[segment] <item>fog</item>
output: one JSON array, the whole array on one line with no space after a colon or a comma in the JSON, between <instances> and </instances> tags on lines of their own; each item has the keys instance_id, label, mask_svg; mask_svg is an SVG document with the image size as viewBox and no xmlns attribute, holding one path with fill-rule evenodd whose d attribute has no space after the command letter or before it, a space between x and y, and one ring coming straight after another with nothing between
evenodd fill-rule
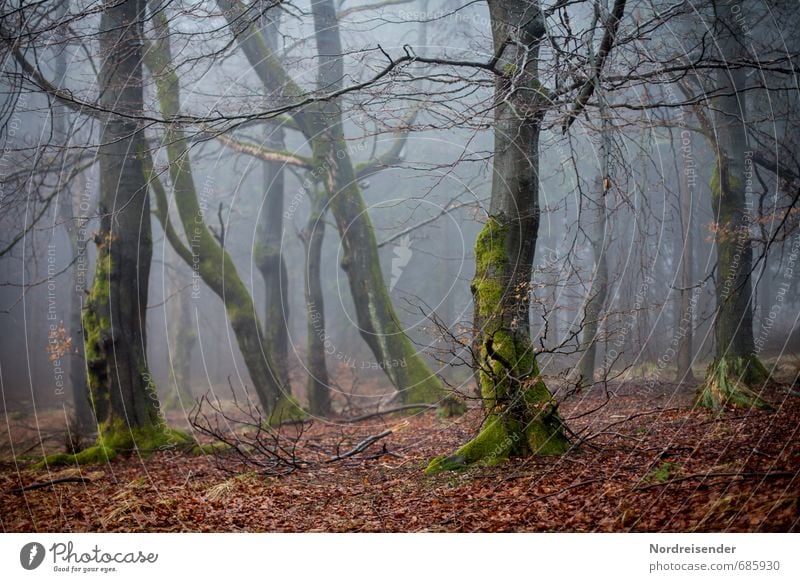
<instances>
[{"instance_id":1,"label":"fog","mask_svg":"<svg viewBox=\"0 0 800 582\"><path fill-rule=\"evenodd\" d=\"M682 128L671 104L685 100L674 80L655 91L640 83L609 82L608 97L613 129L602 131L596 106L564 134L558 119L545 117L539 147L540 216L530 306L530 329L542 373L555 387L574 385L585 342L585 306L598 272L592 240L602 245L607 279L606 299L599 318L593 382L677 381L676 347L688 327L692 329L691 366L698 379L714 356L716 253L710 185L716 157L699 133ZM401 328L451 390L474 398L477 388L460 338L468 337L474 318L470 284L475 273L474 243L487 215L492 188L494 135L491 109L494 81L478 69L413 61L382 82L343 93L341 105L347 149L357 170L404 140L394 159L358 181L379 249L381 273ZM73 407L70 368L83 369L86 363L74 348L84 337L70 322L73 293L85 302L95 266L99 169L100 123L19 82L12 56L5 54L2 230L4 251L0 272L2 390L5 410ZM172 55L182 92L183 127L192 142L189 155L204 221L227 250L261 320L265 322L265 285L257 266L258 226L265 218L265 161L226 146L216 135L264 146L277 124L286 126L284 152L310 158L315 152L285 113L259 117L258 111L274 108L243 51L235 49L215 3L202 3L170 8ZM222 300L168 244L153 209L153 259L147 307L147 364L162 401L187 411L199 395L250 391L253 385ZM415 55L457 61L486 61L493 53L488 8L482 2L403 2L380 10L344 14L355 3L340 3L345 88L367 81L388 65L386 56ZM787 182L763 171L753 179L749 202L757 215L751 227L754 334L758 356L773 367L798 353L796 268L800 239L781 219L786 208ZM335 412L377 407L396 392L359 331L358 317L345 270L342 240L330 212L326 212L320 276L325 303L324 343ZM288 367L293 395L305 406L309 317L304 295L306 254L301 237L311 208L303 168L286 164L283 173L283 220L279 249L287 270L274 273L287 295ZM97 14L85 13L62 38L43 31L37 64L44 78L57 79L57 55L66 55L65 87L82 101L97 95ZM282 5L276 54L299 87L314 88L320 64L307 2ZM750 103L752 130L795 144L797 94L759 90ZM691 29L691 16L674 17L635 47L657 61L677 44L689 55L703 29ZM169 162L153 74L144 77L144 128L156 171L165 174ZM579 5L571 11L573 31L585 43L592 26L591 7ZM622 47L610 75L636 70L633 42ZM605 224L600 231L594 208L598 175L611 181L603 192ZM68 346L63 354L48 349L61 322ZM554 66L558 55L545 46L540 57L543 71ZM188 376L176 376L176 359L188 358ZM58 211L64 197L76 217L67 221ZM653 105L641 112L612 107L623 103ZM69 127L64 139L53 132L58 117ZM66 232L78 228L77 257ZM687 292L691 296L688 318L679 301ZM69 13L80 14L86 2L70 2ZM773 20L752 26L775 33ZM797 43L797 38L777 35L775 43ZM681 256L693 257L684 279ZM688 174L692 193L682 212ZM170 193L170 213L176 222L177 209ZM569 82L555 73L544 82ZM635 8L646 12L652 4L643 1ZM152 21L143 25L152 42Z\"/></svg>"}]
</instances>

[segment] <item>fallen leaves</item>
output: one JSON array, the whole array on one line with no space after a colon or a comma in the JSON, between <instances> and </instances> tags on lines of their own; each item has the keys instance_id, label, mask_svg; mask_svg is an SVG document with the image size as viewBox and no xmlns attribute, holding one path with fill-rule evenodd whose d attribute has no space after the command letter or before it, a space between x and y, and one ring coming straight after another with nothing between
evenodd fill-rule
<instances>
[{"instance_id":1,"label":"fallen leaves","mask_svg":"<svg viewBox=\"0 0 800 582\"><path fill-rule=\"evenodd\" d=\"M254 472L232 475L221 470L211 457L158 454L146 460L122 459L100 468L71 469L56 473L36 472L7 463L0 474L0 522L5 531L797 531L800 527L800 438L800 399L779 391L773 394L776 412L732 412L716 418L687 407L692 394L666 384L658 398L620 389L607 407L585 417L580 414L597 406L604 394L583 394L581 402L565 404L565 415L573 417L572 430L595 435L592 442L599 450L585 448L561 457L514 459L498 467L475 467L463 472L426 476L422 471L430 457L452 450L479 427L481 412L474 410L458 420L439 420L432 410L403 419L381 418L351 425L353 447L365 436L393 430L384 440L388 454L378 457L358 453L346 460L269 478ZM12 487L78 474L87 480L12 495ZM308 435L319 443L339 437L341 428L318 423Z\"/></svg>"}]
</instances>

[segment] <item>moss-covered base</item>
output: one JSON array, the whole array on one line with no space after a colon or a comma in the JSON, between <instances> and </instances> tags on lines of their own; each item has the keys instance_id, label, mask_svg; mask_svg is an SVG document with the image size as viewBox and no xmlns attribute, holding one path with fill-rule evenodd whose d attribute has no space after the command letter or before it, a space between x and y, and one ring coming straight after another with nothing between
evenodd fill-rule
<instances>
[{"instance_id":1,"label":"moss-covered base","mask_svg":"<svg viewBox=\"0 0 800 582\"><path fill-rule=\"evenodd\" d=\"M101 428L98 443L116 450L121 453L137 451L141 454L145 454L174 447L185 447L189 450L196 442L185 432L160 424L143 427L129 427L119 420L108 424Z\"/></svg>"},{"instance_id":2,"label":"moss-covered base","mask_svg":"<svg viewBox=\"0 0 800 582\"><path fill-rule=\"evenodd\" d=\"M466 468L471 465L490 466L499 464L514 456L546 455L562 455L569 449L570 443L563 434L558 417L554 414L534 419L524 426L515 421L494 415L488 417L484 426L477 436L462 446L449 456L440 456L431 460L425 471L428 475L443 471L458 470Z\"/></svg>"},{"instance_id":3,"label":"moss-covered base","mask_svg":"<svg viewBox=\"0 0 800 582\"><path fill-rule=\"evenodd\" d=\"M100 428L97 444L76 454L60 453L49 455L33 466L38 469L67 466L107 463L118 455L130 454L135 451L145 457L157 451L176 448L182 448L188 452L198 445L193 438L185 432L174 429L161 424L148 427L127 427L120 421L115 421L107 424Z\"/></svg>"},{"instance_id":4,"label":"moss-covered base","mask_svg":"<svg viewBox=\"0 0 800 582\"><path fill-rule=\"evenodd\" d=\"M230 450L231 450L231 446L223 442L213 442L211 443L195 444L190 450L191 455L212 455Z\"/></svg>"},{"instance_id":5,"label":"moss-covered base","mask_svg":"<svg viewBox=\"0 0 800 582\"><path fill-rule=\"evenodd\" d=\"M696 398L696 405L711 410L718 411L727 406L738 408L755 408L765 410L771 409L770 405L761 398L751 389L763 385L770 378L767 370L756 356L746 357L725 357L714 360L709 367L704 382L699 386Z\"/></svg>"},{"instance_id":6,"label":"moss-covered base","mask_svg":"<svg viewBox=\"0 0 800 582\"><path fill-rule=\"evenodd\" d=\"M442 471L459 470L473 464L494 465L501 463L509 457L515 441L509 433L502 419L495 417L490 417L483 428L476 437L462 446L449 456L438 456L431 460L425 471L428 474L434 474Z\"/></svg>"},{"instance_id":7,"label":"moss-covered base","mask_svg":"<svg viewBox=\"0 0 800 582\"><path fill-rule=\"evenodd\" d=\"M451 394L440 400L437 409L437 416L440 418L451 418L461 416L466 413L467 407L463 400L455 395Z\"/></svg>"},{"instance_id":8,"label":"moss-covered base","mask_svg":"<svg viewBox=\"0 0 800 582\"><path fill-rule=\"evenodd\" d=\"M43 469L64 466L99 464L106 463L113 459L118 453L113 449L99 444L88 448L76 454L60 453L49 455L34 465L33 469Z\"/></svg>"},{"instance_id":9,"label":"moss-covered base","mask_svg":"<svg viewBox=\"0 0 800 582\"><path fill-rule=\"evenodd\" d=\"M268 417L266 424L273 427L278 426L283 423L289 423L298 421L302 421L308 418L308 415L294 398L290 396L286 396L280 399Z\"/></svg>"}]
</instances>

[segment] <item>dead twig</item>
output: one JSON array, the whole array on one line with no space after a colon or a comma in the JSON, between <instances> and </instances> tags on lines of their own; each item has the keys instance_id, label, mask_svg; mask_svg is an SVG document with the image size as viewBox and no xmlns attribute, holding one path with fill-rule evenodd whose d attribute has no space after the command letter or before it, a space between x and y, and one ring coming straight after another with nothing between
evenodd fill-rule
<instances>
[{"instance_id":1,"label":"dead twig","mask_svg":"<svg viewBox=\"0 0 800 582\"><path fill-rule=\"evenodd\" d=\"M57 484L66 483L90 483L92 480L82 477L74 476L72 477L66 477L54 479L42 482L33 483L33 484L12 489L11 493L16 494L20 494L26 491L30 491L40 489L47 488Z\"/></svg>"},{"instance_id":2,"label":"dead twig","mask_svg":"<svg viewBox=\"0 0 800 582\"><path fill-rule=\"evenodd\" d=\"M342 460L351 457L364 451L377 441L392 434L394 430L387 430L375 435L371 435L362 440L353 448L343 454L339 454L325 461L326 463L330 463Z\"/></svg>"},{"instance_id":3,"label":"dead twig","mask_svg":"<svg viewBox=\"0 0 800 582\"><path fill-rule=\"evenodd\" d=\"M380 411L349 418L342 419L338 422L347 423L356 423L376 417L403 411L417 409L432 410L437 408L437 405L433 404L407 404Z\"/></svg>"}]
</instances>

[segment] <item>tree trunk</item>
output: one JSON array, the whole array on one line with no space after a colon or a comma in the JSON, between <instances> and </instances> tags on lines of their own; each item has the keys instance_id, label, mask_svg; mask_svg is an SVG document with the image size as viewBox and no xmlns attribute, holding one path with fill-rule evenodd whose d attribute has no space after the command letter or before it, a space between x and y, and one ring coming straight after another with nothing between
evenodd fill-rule
<instances>
[{"instance_id":1,"label":"tree trunk","mask_svg":"<svg viewBox=\"0 0 800 582\"><path fill-rule=\"evenodd\" d=\"M263 177L266 187L265 202L257 229L256 263L265 285L264 336L266 346L273 358L276 376L282 385L289 386L288 361L288 324L289 320L288 275L281 249L283 228L284 185L283 170L280 164L272 162L263 162ZM266 142L268 146L281 149L283 145L282 130L274 128Z\"/></svg>"},{"instance_id":2,"label":"tree trunk","mask_svg":"<svg viewBox=\"0 0 800 582\"><path fill-rule=\"evenodd\" d=\"M343 133L341 107L337 99L322 103L319 120L325 122L313 144L315 161L324 169L323 180L328 194L330 207L338 228L342 243L342 267L348 276L361 336L369 346L376 358L376 364L386 373L397 389L402 400L407 403L433 402L442 395L441 383L405 334L395 312L385 285L373 226L359 190ZM319 58L318 86L325 91L331 91L341 87L343 76L343 54L335 11L332 0L315 0L312 5Z\"/></svg>"},{"instance_id":3,"label":"tree trunk","mask_svg":"<svg viewBox=\"0 0 800 582\"><path fill-rule=\"evenodd\" d=\"M174 372L174 379L178 388L177 393L181 395L184 406L191 405L192 401L191 388L191 373L192 351L197 342L197 334L192 323L191 304L185 295L180 294L176 320Z\"/></svg>"},{"instance_id":4,"label":"tree trunk","mask_svg":"<svg viewBox=\"0 0 800 582\"><path fill-rule=\"evenodd\" d=\"M264 281L265 289L264 334L265 344L273 358L275 374L280 384L285 386L289 386L288 361L288 347L289 343L288 326L289 319L288 276L282 252L284 201L284 172L282 163L263 161L262 166L263 181L265 189L264 205L259 216L255 254L257 267ZM266 11L263 17L265 21L262 30L270 54L277 58L280 8ZM264 144L272 150L283 150L285 146L284 141L284 129L279 125L265 124Z\"/></svg>"},{"instance_id":5,"label":"tree trunk","mask_svg":"<svg viewBox=\"0 0 800 582\"><path fill-rule=\"evenodd\" d=\"M322 180L328 193L330 207L342 239L342 266L348 276L361 336L365 339L376 359L375 364L387 374L405 403L429 402L440 397L442 389L441 383L404 333L391 303L381 271L375 234L358 186L341 125L342 117L339 101L332 99L318 104L291 110L291 114L297 126L311 146L315 164L312 173L314 180ZM232 0L217 0L239 44L265 88L280 86L285 99L304 94L268 50L259 32L249 25L243 6ZM315 0L312 5L319 58L318 89L323 92L336 91L343 79L342 52L335 10L331 0Z\"/></svg>"},{"instance_id":6,"label":"tree trunk","mask_svg":"<svg viewBox=\"0 0 800 582\"><path fill-rule=\"evenodd\" d=\"M472 283L482 399L487 417L479 434L448 457L436 457L428 466L427 473L459 468L475 463L496 464L511 456L564 453L569 446L554 399L539 375L530 334L529 310L532 268L539 223L538 186L538 146L541 116L547 100L538 81L537 59L539 44L545 31L539 4L520 0L489 0L495 49L504 48L498 67L507 74L497 77L495 89L495 149L490 215L475 244L476 273ZM512 85L528 87L529 91L509 90Z\"/></svg>"},{"instance_id":7,"label":"tree trunk","mask_svg":"<svg viewBox=\"0 0 800 582\"><path fill-rule=\"evenodd\" d=\"M171 269L175 281L173 285L173 298L168 304L170 311L169 326L167 330L171 349L167 351L172 357L168 364L172 388L164 399L163 405L165 409L187 410L193 406L194 399L191 389L191 372L192 352L198 341L196 329L194 324L190 300L182 282L178 276L180 260L173 254L170 258Z\"/></svg>"},{"instance_id":8,"label":"tree trunk","mask_svg":"<svg viewBox=\"0 0 800 582\"><path fill-rule=\"evenodd\" d=\"M695 378L692 370L693 354L694 311L695 307L692 303L693 268L694 225L692 207L694 196L694 190L685 171L679 171L678 175L680 198L680 223L682 228L681 237L678 241L680 250L680 268L681 272L680 281L679 315L676 319L677 333L681 334L679 340L676 361L676 382L694 382Z\"/></svg>"},{"instance_id":9,"label":"tree trunk","mask_svg":"<svg viewBox=\"0 0 800 582\"><path fill-rule=\"evenodd\" d=\"M734 68L718 70L716 82L720 95L712 98L712 108L716 113L717 141L717 163L711 183L712 201L717 218L715 238L717 249L716 289L717 303L715 317L716 358L709 367L704 383L699 388L698 405L716 410L726 405L764 408L768 406L751 388L760 386L768 379L768 373L755 354L753 333L751 272L752 268L752 251L750 233L752 208L748 206L746 185L747 179L746 172L752 173L752 158L747 158L745 70ZM738 25L732 5L718 6L718 45L724 59L733 59L738 56L741 45L737 38Z\"/></svg>"},{"instance_id":10,"label":"tree trunk","mask_svg":"<svg viewBox=\"0 0 800 582\"><path fill-rule=\"evenodd\" d=\"M302 412L292 398L288 385L282 384L271 352L265 348L261 326L251 295L241 279L229 254L215 239L204 221L204 212L199 202L189 155L189 144L179 126L168 125L164 133L175 203L190 247L186 247L168 224L166 195L157 193L160 206L159 213L170 243L179 255L224 302L226 313L260 402L271 424L302 416ZM181 110L179 81L172 65L168 27L162 11L153 17L159 32L157 41L147 51L148 65L153 72L162 115L167 118L179 115ZM157 179L152 181L152 186L158 187Z\"/></svg>"},{"instance_id":11,"label":"tree trunk","mask_svg":"<svg viewBox=\"0 0 800 582\"><path fill-rule=\"evenodd\" d=\"M591 227L594 231L591 241L594 258L594 272L588 296L584 308L583 353L580 361L579 372L581 385L590 387L594 380L599 324L606 301L608 286L608 277L605 241L607 220L606 211L606 175L597 177L594 190L597 198L588 202L594 210L593 223Z\"/></svg>"},{"instance_id":12,"label":"tree trunk","mask_svg":"<svg viewBox=\"0 0 800 582\"><path fill-rule=\"evenodd\" d=\"M594 185L595 199L587 201L594 211L591 217L593 234L589 235L594 257L594 271L591 284L584 307L583 322L583 352L579 366L579 383L583 386L592 386L594 377L600 319L605 306L608 289L608 271L606 253L606 239L607 219L606 194L610 187L610 128L605 97L601 92L599 78L595 77L594 81L601 126L599 140L600 171ZM594 32L592 31L587 42L590 52L590 64L595 67L597 58L594 47ZM595 25L599 19L599 13L595 12Z\"/></svg>"},{"instance_id":13,"label":"tree trunk","mask_svg":"<svg viewBox=\"0 0 800 582\"><path fill-rule=\"evenodd\" d=\"M160 412L154 383L147 367L146 352L146 315L152 246L148 192L138 152L144 148L144 135L137 119L143 112L141 33L144 14L144 1L136 0L121 3L105 0L100 23L100 51L104 55L99 76L101 106L125 115L109 115L102 126L99 156L100 170L100 226L95 238L98 250L93 283L83 318L89 385L95 412L100 424L98 446L80 453L72 459L58 458L57 462L85 462L106 460L118 451L134 448L148 450L176 440L178 434L166 428Z\"/></svg>"},{"instance_id":14,"label":"tree trunk","mask_svg":"<svg viewBox=\"0 0 800 582\"><path fill-rule=\"evenodd\" d=\"M325 229L324 214L325 196L318 192L313 198L306 226L302 234L306 257L305 286L305 299L308 317L307 332L307 364L308 378L307 391L311 413L320 417L331 416L331 400L329 378L326 362L326 345L327 341L325 322L324 299L321 281L321 255Z\"/></svg>"},{"instance_id":15,"label":"tree trunk","mask_svg":"<svg viewBox=\"0 0 800 582\"><path fill-rule=\"evenodd\" d=\"M92 407L87 378L87 370L84 350L82 318L82 300L85 289L85 283L79 274L77 267L73 267L72 280L72 290L70 297L68 328L70 336L76 339L69 366L69 379L71 387L77 427L82 431L89 432L96 429L97 421ZM69 235L73 258L77 257L80 252L86 253L86 249L81 249L78 244L77 229L73 216ZM70 200L70 211L73 205Z\"/></svg>"}]
</instances>

